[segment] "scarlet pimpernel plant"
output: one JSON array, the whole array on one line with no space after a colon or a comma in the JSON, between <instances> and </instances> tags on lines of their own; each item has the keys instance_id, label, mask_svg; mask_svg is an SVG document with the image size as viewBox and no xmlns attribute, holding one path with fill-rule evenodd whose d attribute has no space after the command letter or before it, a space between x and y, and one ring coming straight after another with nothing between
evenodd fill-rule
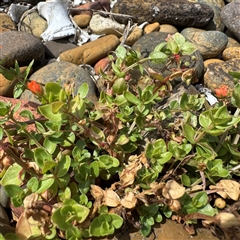
<instances>
[{"instance_id":1,"label":"scarlet pimpernel plant","mask_svg":"<svg viewBox=\"0 0 240 240\"><path fill-rule=\"evenodd\" d=\"M178 77L186 84L191 84L192 77L188 74L193 71L187 64L183 66L182 57L187 54L191 57L197 48L180 34L176 33L168 38L166 42L160 43L147 58L143 58L139 52L119 46L116 51L109 54L110 67L106 72L101 71L102 88L98 101L92 102L88 100L88 85L83 83L75 93L73 87L62 87L59 83L49 82L44 85L28 79L31 63L25 73L21 76L17 62L12 69L0 68L0 72L11 81L17 76L20 80L15 89L15 96L19 97L24 90L29 89L41 103L37 108L40 118L36 119L32 112L24 110L20 114L28 119L20 122L13 116L20 106L0 101L0 148L14 164L1 166L0 172L1 184L10 198L12 208L19 209L21 215L16 218L16 233L10 233L0 237L8 239L86 239L92 237L102 237L114 234L120 229L130 224L138 228L144 237L151 233L153 224L161 222L165 218L177 219L190 229L200 219L205 219L225 230L226 215L220 215L218 205L213 202L219 198L229 206L239 199L239 184L236 180L239 176L239 128L240 86L237 82L231 97L234 114L229 110L227 105L220 101L212 107L206 103L206 99L199 95L182 94L179 100L174 100L162 107L165 101L172 93L172 81ZM146 61L165 64L161 72L151 69L146 69L144 65ZM132 78L132 70L138 70L141 74L141 85ZM34 123L35 131L27 131L27 123ZM174 70L170 75L164 75L165 70L172 66ZM232 219L238 219L232 211L231 215ZM236 221L232 221L231 227L236 226ZM225 95L225 90L218 94Z\"/></svg>"}]
</instances>

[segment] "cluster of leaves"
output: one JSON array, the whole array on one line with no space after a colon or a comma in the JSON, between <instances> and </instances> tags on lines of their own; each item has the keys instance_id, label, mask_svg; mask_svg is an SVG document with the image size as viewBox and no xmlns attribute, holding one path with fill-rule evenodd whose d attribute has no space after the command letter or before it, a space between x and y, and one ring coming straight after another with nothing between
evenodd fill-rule
<instances>
[{"instance_id":1,"label":"cluster of leaves","mask_svg":"<svg viewBox=\"0 0 240 240\"><path fill-rule=\"evenodd\" d=\"M19 114L28 120L20 122L13 117L20 105L12 106L8 103L0 102L0 147L13 162L11 166L1 168L1 182L14 207L24 206L24 210L17 223L16 234L6 234L6 239L19 239L23 236L27 239L80 239L105 236L112 234L127 222L138 228L144 236L148 236L155 222L161 222L164 217L177 216L187 223L194 223L194 220L184 220L188 214L199 213L212 217L219 211L210 202L216 193L226 199L238 200L239 190L234 196L228 193L226 184L221 184L221 189L216 185L220 179L229 179L239 175L238 167L239 151L238 135L240 118L237 114L232 115L224 104L220 102L210 108L203 97L184 94L179 101L173 101L164 109L159 109L162 99L170 94L170 80L191 69L180 67L182 54L191 54L196 48L178 33L156 47L147 59L141 59L138 52L119 47L111 57L112 61L111 73L102 73L108 88L100 93L99 101L93 103L87 100L88 84L83 84L75 95L71 86L64 88L58 84L50 82L44 86L32 81L27 86L41 102L38 111L42 118L36 119L30 111L24 110ZM163 77L161 73L146 72L141 63L147 60L164 63L168 66L178 63L177 74L171 77ZM135 68L139 69L144 77L144 87L133 85L129 72ZM236 86L231 100L238 110L240 104L239 85ZM33 124L36 131L29 132L27 128L29 124ZM11 73L19 76L18 65L15 70L11 69ZM2 73L8 73L8 70L1 68ZM24 79L22 88L27 88ZM212 189L212 193L207 193L207 189Z\"/></svg>"}]
</instances>

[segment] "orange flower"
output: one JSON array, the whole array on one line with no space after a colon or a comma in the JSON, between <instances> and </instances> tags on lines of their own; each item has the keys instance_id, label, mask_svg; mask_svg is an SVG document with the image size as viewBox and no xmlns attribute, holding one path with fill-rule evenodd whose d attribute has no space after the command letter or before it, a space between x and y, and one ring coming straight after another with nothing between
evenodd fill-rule
<instances>
[{"instance_id":1,"label":"orange flower","mask_svg":"<svg viewBox=\"0 0 240 240\"><path fill-rule=\"evenodd\" d=\"M32 81L27 83L27 88L34 94L38 96L42 96L43 94L43 90L42 86L38 83L36 81L32 80Z\"/></svg>"},{"instance_id":2,"label":"orange flower","mask_svg":"<svg viewBox=\"0 0 240 240\"><path fill-rule=\"evenodd\" d=\"M215 93L218 98L222 98L227 96L228 94L228 86L224 85L221 86L221 87L215 90Z\"/></svg>"}]
</instances>

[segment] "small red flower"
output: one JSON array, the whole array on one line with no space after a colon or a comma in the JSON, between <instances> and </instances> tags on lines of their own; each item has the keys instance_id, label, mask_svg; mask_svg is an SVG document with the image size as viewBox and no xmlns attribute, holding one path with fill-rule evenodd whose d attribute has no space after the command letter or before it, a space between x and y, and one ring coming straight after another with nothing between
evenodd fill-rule
<instances>
[{"instance_id":1,"label":"small red flower","mask_svg":"<svg viewBox=\"0 0 240 240\"><path fill-rule=\"evenodd\" d=\"M32 80L32 81L27 83L27 88L34 94L38 96L42 96L43 94L43 90L42 86L38 83L36 81Z\"/></svg>"},{"instance_id":2,"label":"small red flower","mask_svg":"<svg viewBox=\"0 0 240 240\"><path fill-rule=\"evenodd\" d=\"M176 62L179 62L181 58L182 57L178 54L174 54L174 58Z\"/></svg>"},{"instance_id":3,"label":"small red flower","mask_svg":"<svg viewBox=\"0 0 240 240\"><path fill-rule=\"evenodd\" d=\"M215 90L215 93L218 98L222 98L227 96L228 94L228 86L224 85L221 86L221 87Z\"/></svg>"}]
</instances>

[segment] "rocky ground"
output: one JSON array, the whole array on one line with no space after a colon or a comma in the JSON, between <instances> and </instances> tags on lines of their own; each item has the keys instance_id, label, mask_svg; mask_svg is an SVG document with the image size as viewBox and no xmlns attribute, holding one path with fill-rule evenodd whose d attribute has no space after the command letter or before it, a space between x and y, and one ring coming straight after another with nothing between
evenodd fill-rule
<instances>
[{"instance_id":1,"label":"rocky ground","mask_svg":"<svg viewBox=\"0 0 240 240\"><path fill-rule=\"evenodd\" d=\"M115 50L118 45L123 44L141 52L144 58L153 50L155 46L162 42L171 34L178 32L197 45L196 60L189 62L196 71L195 85L200 84L205 87L214 95L216 89L224 85L227 86L229 97L234 85L232 76L228 75L228 71L240 71L240 1L208 0L178 0L174 1L166 0L150 0L146 1L140 0L134 1L120 0L113 2L108 0L90 1L44 1L36 0L16 1L4 0L0 5L0 59L1 65L8 68L13 67L16 59L19 63L22 72L34 58L34 64L30 78L41 83L60 81L64 84L75 83L76 89L84 82L88 83L90 87L89 98L94 101L98 98L97 91L99 86L96 82L98 78L94 66L111 51ZM157 239L189 239L180 225L170 223L169 227L165 224L166 230L156 228L155 234ZM18 80L9 81L0 74L0 99L13 97L13 89ZM209 232L199 230L197 235L190 239L218 239ZM21 100L30 101L37 101L27 91L22 95ZM4 221L0 219L0 233L1 225L5 227L7 216ZM131 239L142 239L131 234ZM5 208L6 203L0 201ZM180 226L182 230L176 230ZM129 239L122 237L118 239ZM157 65L152 67L157 69ZM216 98L211 95L212 99Z\"/></svg>"}]
</instances>

